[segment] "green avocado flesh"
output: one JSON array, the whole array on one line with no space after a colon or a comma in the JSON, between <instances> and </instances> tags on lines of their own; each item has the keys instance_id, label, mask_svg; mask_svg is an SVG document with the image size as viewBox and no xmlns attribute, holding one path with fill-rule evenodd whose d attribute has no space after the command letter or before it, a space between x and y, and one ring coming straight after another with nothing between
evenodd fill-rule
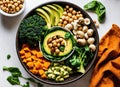
<instances>
[{"instance_id":1,"label":"green avocado flesh","mask_svg":"<svg viewBox=\"0 0 120 87\"><path fill-rule=\"evenodd\" d=\"M50 55L54 55L51 53L50 47L49 49L47 42L49 38L55 36L55 35L59 35L61 37L65 38L66 31L62 30L58 30L54 31L46 35L46 37L44 39L43 43L43 47L46 53ZM72 40L70 38L66 40L66 42L65 47L63 53L62 51L56 56L64 56L68 54L72 51L73 45Z\"/></svg>"}]
</instances>

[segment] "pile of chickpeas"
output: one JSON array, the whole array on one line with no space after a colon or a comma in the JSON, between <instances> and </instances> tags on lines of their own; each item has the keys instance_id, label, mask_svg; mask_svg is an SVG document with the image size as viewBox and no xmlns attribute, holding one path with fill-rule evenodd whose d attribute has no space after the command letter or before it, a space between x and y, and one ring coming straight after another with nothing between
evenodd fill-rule
<instances>
[{"instance_id":1,"label":"pile of chickpeas","mask_svg":"<svg viewBox=\"0 0 120 87\"><path fill-rule=\"evenodd\" d=\"M63 15L60 19L60 21L58 25L59 26L63 27L67 24L73 22L73 21L78 19L83 16L80 11L77 11L73 9L74 8L69 6L69 5L66 5L64 9Z\"/></svg>"},{"instance_id":2,"label":"pile of chickpeas","mask_svg":"<svg viewBox=\"0 0 120 87\"><path fill-rule=\"evenodd\" d=\"M66 41L65 40L64 38L57 35L54 36L49 38L47 42L49 49L50 47L51 53L55 53L57 55L61 52L59 48L61 46L65 46Z\"/></svg>"},{"instance_id":3,"label":"pile of chickpeas","mask_svg":"<svg viewBox=\"0 0 120 87\"><path fill-rule=\"evenodd\" d=\"M7 13L12 14L13 14L21 10L23 7L24 0L0 0L0 9Z\"/></svg>"}]
</instances>

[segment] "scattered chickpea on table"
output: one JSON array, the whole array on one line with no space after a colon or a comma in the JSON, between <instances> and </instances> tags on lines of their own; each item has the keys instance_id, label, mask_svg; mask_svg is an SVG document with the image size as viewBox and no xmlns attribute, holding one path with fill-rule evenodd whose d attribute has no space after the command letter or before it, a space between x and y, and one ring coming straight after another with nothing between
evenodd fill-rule
<instances>
[{"instance_id":1,"label":"scattered chickpea on table","mask_svg":"<svg viewBox=\"0 0 120 87\"><path fill-rule=\"evenodd\" d=\"M0 0L0 9L7 13L12 14L13 14L21 10L23 7L24 0Z\"/></svg>"}]
</instances>

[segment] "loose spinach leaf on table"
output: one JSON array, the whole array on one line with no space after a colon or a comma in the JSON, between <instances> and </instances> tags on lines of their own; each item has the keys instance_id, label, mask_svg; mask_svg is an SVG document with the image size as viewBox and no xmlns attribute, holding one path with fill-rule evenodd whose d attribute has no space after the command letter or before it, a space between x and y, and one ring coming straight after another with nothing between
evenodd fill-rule
<instances>
[{"instance_id":1,"label":"loose spinach leaf on table","mask_svg":"<svg viewBox=\"0 0 120 87\"><path fill-rule=\"evenodd\" d=\"M7 79L10 84L15 85L20 85L20 82L18 78L19 77L9 76Z\"/></svg>"},{"instance_id":2,"label":"loose spinach leaf on table","mask_svg":"<svg viewBox=\"0 0 120 87\"><path fill-rule=\"evenodd\" d=\"M26 82L27 83L21 86L23 87L30 87L29 82Z\"/></svg>"},{"instance_id":3,"label":"loose spinach leaf on table","mask_svg":"<svg viewBox=\"0 0 120 87\"><path fill-rule=\"evenodd\" d=\"M105 18L106 9L104 5L100 2L95 0L94 0L90 2L85 5L84 6L85 11L86 10L90 10L95 12L98 16L98 20L101 24Z\"/></svg>"},{"instance_id":4,"label":"loose spinach leaf on table","mask_svg":"<svg viewBox=\"0 0 120 87\"><path fill-rule=\"evenodd\" d=\"M21 71L20 72L19 68L15 67L11 67L3 66L3 71L9 71L11 73L10 77L9 75L7 79L8 81L11 85L19 85L23 87L30 87L29 82L25 82L27 83L23 85L21 85L19 78L22 78L31 82L33 82L37 84L38 86L39 87L43 87L43 85L42 84L37 82L33 79L31 78L27 78L23 77Z\"/></svg>"},{"instance_id":5,"label":"loose spinach leaf on table","mask_svg":"<svg viewBox=\"0 0 120 87\"><path fill-rule=\"evenodd\" d=\"M4 71L8 71L13 75L11 76L17 77L21 77L22 75L21 71L17 68L15 67L8 67L4 66L3 69Z\"/></svg>"}]
</instances>

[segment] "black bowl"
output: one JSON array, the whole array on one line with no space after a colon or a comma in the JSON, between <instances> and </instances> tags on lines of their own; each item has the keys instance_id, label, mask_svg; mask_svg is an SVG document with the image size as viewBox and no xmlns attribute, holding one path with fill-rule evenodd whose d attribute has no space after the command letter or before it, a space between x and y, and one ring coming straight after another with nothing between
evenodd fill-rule
<instances>
[{"instance_id":1,"label":"black bowl","mask_svg":"<svg viewBox=\"0 0 120 87\"><path fill-rule=\"evenodd\" d=\"M77 73L69 77L69 78L62 82L57 82L50 80L46 79L48 80L44 79L42 79L38 76L33 74L28 70L27 66L23 63L21 57L20 59L20 55L19 52L21 48L21 44L18 38L18 33L17 31L16 38L16 48L18 56L19 59L21 63L27 72L33 77L39 81L42 82L49 84L56 85L61 85L70 83L80 79L89 71L94 64L97 57L98 51L99 38L97 30L93 21L91 18L83 9L76 5L72 3L64 1L56 1L52 2L48 2L40 5L32 9L24 18L28 17L28 16L32 15L36 8L41 7L48 4L58 4L62 6L68 5L72 7L76 10L82 11L80 12L82 13L84 17L86 17L90 19L91 23L91 24L88 26L94 30L94 35L93 36L95 39L96 51L94 52L95 54L93 60L91 60L91 61L87 66L85 69L86 70L84 74ZM19 32L19 29L18 30Z\"/></svg>"}]
</instances>

